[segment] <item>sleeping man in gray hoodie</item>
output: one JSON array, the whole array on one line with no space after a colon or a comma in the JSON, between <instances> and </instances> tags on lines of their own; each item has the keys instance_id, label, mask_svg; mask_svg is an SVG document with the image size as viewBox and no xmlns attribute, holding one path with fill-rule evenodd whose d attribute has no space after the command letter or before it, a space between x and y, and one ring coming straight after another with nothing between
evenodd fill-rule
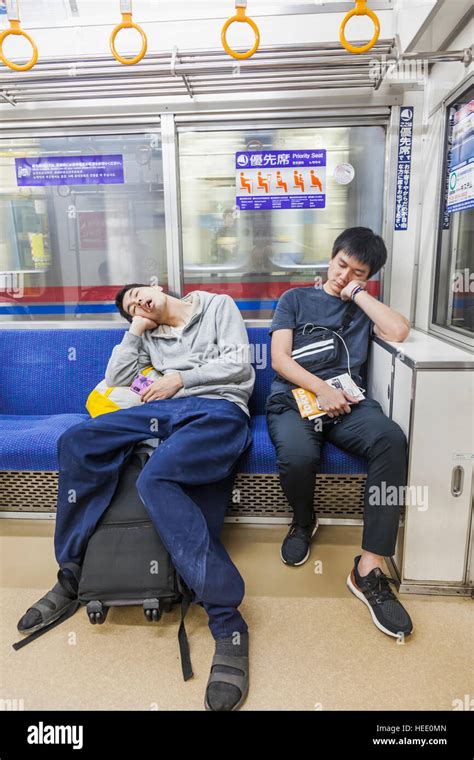
<instances>
[{"instance_id":1,"label":"sleeping man in gray hoodie","mask_svg":"<svg viewBox=\"0 0 474 760\"><path fill-rule=\"evenodd\" d=\"M164 374L141 392L142 405L104 414L69 428L58 441L59 485L54 549L59 566L57 585L23 615L17 626L20 633L32 634L65 615L76 600L82 562L88 539L111 501L123 466L137 442L153 439L160 443L137 479L137 490L176 567L193 594L193 601L205 607L216 646L204 702L208 710L234 710L239 708L248 693L248 628L238 609L244 595L244 582L219 539L238 461L250 444L248 403L256 376L251 365L247 332L240 313L231 297L196 290L180 300L164 293L162 287L133 284L123 287L116 296L117 309L131 323L120 344L114 347L104 376L108 385L129 386L144 367L152 366ZM72 504L69 497L72 490L76 496Z\"/></svg>"}]
</instances>

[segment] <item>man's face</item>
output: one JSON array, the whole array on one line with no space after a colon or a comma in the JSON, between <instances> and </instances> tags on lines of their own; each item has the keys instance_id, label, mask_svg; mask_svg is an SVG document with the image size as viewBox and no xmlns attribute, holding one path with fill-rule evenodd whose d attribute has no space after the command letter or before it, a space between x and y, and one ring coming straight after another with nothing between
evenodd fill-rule
<instances>
[{"instance_id":1,"label":"man's face","mask_svg":"<svg viewBox=\"0 0 474 760\"><path fill-rule=\"evenodd\" d=\"M145 317L154 321L159 325L163 309L166 301L166 297L161 286L157 285L153 286L145 286L133 288L127 291L124 296L123 303L123 308L132 318L136 316Z\"/></svg>"},{"instance_id":2,"label":"man's face","mask_svg":"<svg viewBox=\"0 0 474 760\"><path fill-rule=\"evenodd\" d=\"M342 290L350 281L355 280L365 282L369 279L370 273L370 269L368 265L361 262L355 257L347 255L342 249L330 260L328 270L328 285L335 295L339 295Z\"/></svg>"}]
</instances>

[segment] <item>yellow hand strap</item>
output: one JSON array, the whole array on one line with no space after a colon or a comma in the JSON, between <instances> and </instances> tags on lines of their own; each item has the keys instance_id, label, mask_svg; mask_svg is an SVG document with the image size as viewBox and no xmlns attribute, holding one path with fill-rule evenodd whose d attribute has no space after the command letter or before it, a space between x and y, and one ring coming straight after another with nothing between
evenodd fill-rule
<instances>
[{"instance_id":1,"label":"yellow hand strap","mask_svg":"<svg viewBox=\"0 0 474 760\"><path fill-rule=\"evenodd\" d=\"M7 0L7 6L8 18L11 26L0 34L0 59L6 66L15 71L26 71L32 69L36 63L38 58L38 49L36 44L30 36L20 28L20 21L18 4L17 0ZM23 36L29 41L33 49L32 57L29 62L23 65L15 64L6 58L3 53L3 44L5 40L9 35Z\"/></svg>"},{"instance_id":2,"label":"yellow hand strap","mask_svg":"<svg viewBox=\"0 0 474 760\"><path fill-rule=\"evenodd\" d=\"M148 44L146 35L142 28L132 21L132 4L131 0L121 0L120 9L121 7L122 22L116 26L112 32L110 39L110 45L111 51L116 60L125 65L133 65L139 62L146 54ZM140 33L142 40L142 46L140 51L134 58L125 58L118 53L115 47L115 43L116 37L119 31L125 28L134 28Z\"/></svg>"},{"instance_id":3,"label":"yellow hand strap","mask_svg":"<svg viewBox=\"0 0 474 760\"><path fill-rule=\"evenodd\" d=\"M366 4L367 0L356 0L355 4L355 8L348 12L344 18L340 27L339 34L341 43L347 51L355 54L359 54L367 52L372 49L378 40L380 33L380 25L378 17L372 10L368 9ZM357 47L348 42L345 37L345 28L348 22L353 16L367 16L373 21L375 29L372 39L364 46Z\"/></svg>"},{"instance_id":4,"label":"yellow hand strap","mask_svg":"<svg viewBox=\"0 0 474 760\"><path fill-rule=\"evenodd\" d=\"M229 55L236 59L247 59L254 55L258 48L260 43L260 32L255 22L250 18L246 16L247 0L236 0L235 5L236 11L236 15L228 19L223 26L221 34L221 38L224 49ZM227 42L227 32L230 26L233 22L248 23L255 33L255 43L251 49L244 53L239 53L230 48L229 44Z\"/></svg>"}]
</instances>

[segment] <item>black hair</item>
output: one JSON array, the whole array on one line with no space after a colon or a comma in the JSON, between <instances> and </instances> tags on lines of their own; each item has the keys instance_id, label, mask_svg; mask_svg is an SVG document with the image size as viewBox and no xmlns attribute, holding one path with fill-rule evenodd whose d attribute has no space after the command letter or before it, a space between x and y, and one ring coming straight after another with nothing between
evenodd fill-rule
<instances>
[{"instance_id":1,"label":"black hair","mask_svg":"<svg viewBox=\"0 0 474 760\"><path fill-rule=\"evenodd\" d=\"M133 319L131 315L124 310L123 305L123 301L125 293L129 290L139 287L147 287L147 285L140 283L132 283L126 285L119 291L117 293L115 297L115 304L121 315L124 318L131 323Z\"/></svg>"},{"instance_id":2,"label":"black hair","mask_svg":"<svg viewBox=\"0 0 474 760\"><path fill-rule=\"evenodd\" d=\"M364 227L354 227L347 229L338 236L334 243L332 251L331 258L334 258L338 252L342 251L348 256L352 256L357 259L362 263L368 265L370 270L369 278L375 274L385 265L387 258L387 250L384 242L382 238L374 233L371 229Z\"/></svg>"}]
</instances>

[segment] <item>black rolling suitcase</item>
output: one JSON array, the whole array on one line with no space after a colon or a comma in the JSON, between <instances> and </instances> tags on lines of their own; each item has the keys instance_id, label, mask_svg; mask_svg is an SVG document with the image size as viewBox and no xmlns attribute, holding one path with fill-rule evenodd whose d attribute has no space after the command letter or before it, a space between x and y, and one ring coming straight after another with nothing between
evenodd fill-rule
<instances>
[{"instance_id":1,"label":"black rolling suitcase","mask_svg":"<svg viewBox=\"0 0 474 760\"><path fill-rule=\"evenodd\" d=\"M134 453L122 473L111 503L101 519L89 540L83 562L78 595L80 603L87 605L87 614L92 624L103 624L111 606L142 605L147 620L157 622L164 612L170 612L174 605L181 604L181 620L178 637L184 681L193 676L184 619L192 596L172 564L170 557L150 519L136 489L136 481L150 454L143 452Z\"/></svg>"}]
</instances>

